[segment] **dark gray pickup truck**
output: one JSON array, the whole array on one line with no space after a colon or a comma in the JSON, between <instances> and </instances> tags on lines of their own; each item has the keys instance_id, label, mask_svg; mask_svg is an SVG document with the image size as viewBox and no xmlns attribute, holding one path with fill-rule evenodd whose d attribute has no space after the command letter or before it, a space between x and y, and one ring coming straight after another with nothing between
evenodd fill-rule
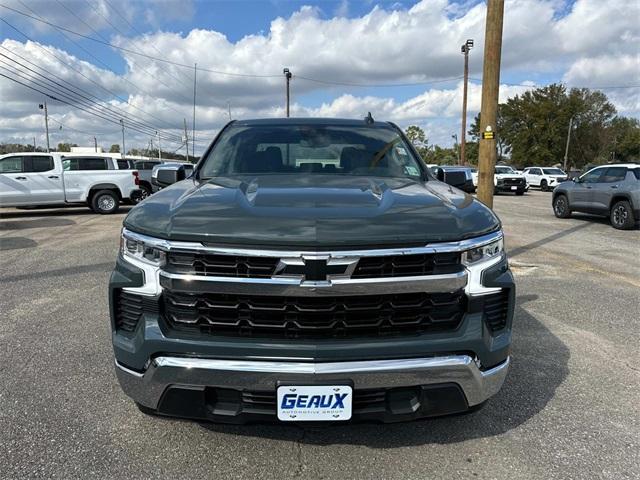
<instances>
[{"instance_id":1,"label":"dark gray pickup truck","mask_svg":"<svg viewBox=\"0 0 640 480\"><path fill-rule=\"evenodd\" d=\"M233 423L275 420L284 422L368 420L390 422L463 412L478 408L501 388L508 370L515 288L504 250L501 223L494 213L471 196L435 179L396 125L368 120L280 119L231 121L210 145L188 180L181 169L159 169L157 181L167 187L132 209L124 221L121 249L109 286L112 334L117 377L125 392L147 413Z\"/></svg>"}]
</instances>

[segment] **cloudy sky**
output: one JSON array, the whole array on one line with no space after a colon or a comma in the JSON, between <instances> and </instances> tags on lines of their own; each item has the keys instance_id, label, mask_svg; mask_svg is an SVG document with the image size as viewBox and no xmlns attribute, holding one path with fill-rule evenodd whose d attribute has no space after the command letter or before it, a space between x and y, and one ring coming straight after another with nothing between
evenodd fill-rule
<instances>
[{"instance_id":1,"label":"cloudy sky","mask_svg":"<svg viewBox=\"0 0 640 480\"><path fill-rule=\"evenodd\" d=\"M201 152L230 117L250 118L284 116L284 66L292 70L292 116L364 117L369 110L375 118L394 121L402 126L417 124L425 128L430 142L450 146L453 134L459 134L463 59L459 48L468 37L476 41L470 56L469 120L480 110L485 2L472 0L374 1L256 1L0 0L0 141L45 144L43 114L37 107L49 93L51 144L67 141L90 146L95 135L102 146L121 142L120 119L124 118L127 147L145 147L156 130L166 151L180 149L184 121L192 128L193 66L197 62L196 154ZM602 88L623 115L640 117L640 88L628 88L640 85L640 0L507 0L505 8L501 87L502 100L533 87L555 82L580 87Z\"/></svg>"}]
</instances>

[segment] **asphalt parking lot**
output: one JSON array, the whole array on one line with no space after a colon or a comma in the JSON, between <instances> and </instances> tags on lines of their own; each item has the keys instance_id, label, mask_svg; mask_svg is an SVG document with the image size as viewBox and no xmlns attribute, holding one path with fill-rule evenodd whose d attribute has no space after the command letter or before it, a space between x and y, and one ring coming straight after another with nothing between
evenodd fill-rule
<instances>
[{"instance_id":1,"label":"asphalt parking lot","mask_svg":"<svg viewBox=\"0 0 640 480\"><path fill-rule=\"evenodd\" d=\"M97 216L85 208L48 210L0 209L0 478L52 478L361 478L418 479L451 478L640 478L640 364L637 360L640 325L640 231L615 231L606 221L585 216L564 220L554 218L550 205L551 194L535 191L523 197L497 196L494 205L504 224L507 246L518 286L512 369L502 390L480 413L395 425L290 426L282 425L229 426L204 424L145 416L121 391L115 378L110 340L106 286L116 256L123 213L111 216Z\"/></svg>"}]
</instances>

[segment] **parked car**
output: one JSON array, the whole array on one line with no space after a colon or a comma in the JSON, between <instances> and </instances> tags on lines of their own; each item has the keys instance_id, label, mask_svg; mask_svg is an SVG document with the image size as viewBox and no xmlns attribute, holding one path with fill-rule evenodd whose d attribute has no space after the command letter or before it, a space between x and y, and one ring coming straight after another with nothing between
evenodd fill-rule
<instances>
[{"instance_id":1,"label":"parked car","mask_svg":"<svg viewBox=\"0 0 640 480\"><path fill-rule=\"evenodd\" d=\"M114 213L118 210L120 201L134 199L138 192L138 171L109 169L110 158L85 156L66 157L59 153L17 153L0 155L0 207L57 205L70 204L86 204L98 214Z\"/></svg>"},{"instance_id":2,"label":"parked car","mask_svg":"<svg viewBox=\"0 0 640 480\"><path fill-rule=\"evenodd\" d=\"M565 182L556 187L553 192L552 203L554 214L560 218L569 218L573 212L581 212L609 217L613 227L617 229L632 229L640 218L640 164L616 164L596 167L570 182Z\"/></svg>"},{"instance_id":3,"label":"parked car","mask_svg":"<svg viewBox=\"0 0 640 480\"><path fill-rule=\"evenodd\" d=\"M525 169L523 173L530 186L538 187L543 191L551 190L561 183L568 180L567 174L559 168L541 167L529 167Z\"/></svg>"},{"instance_id":4,"label":"parked car","mask_svg":"<svg viewBox=\"0 0 640 480\"><path fill-rule=\"evenodd\" d=\"M147 413L234 423L261 421L341 421L365 419L389 422L475 410L500 389L508 369L516 287L504 252L502 226L494 212L472 197L435 179L397 125L369 119L365 121L291 118L233 121L223 128L187 180L184 166L157 166L156 182L166 187L132 209L124 221L121 249L109 287L112 336L116 371L122 389Z\"/></svg>"},{"instance_id":5,"label":"parked car","mask_svg":"<svg viewBox=\"0 0 640 480\"><path fill-rule=\"evenodd\" d=\"M158 163L152 167L150 178L153 190L154 193L163 188L163 185L156 182L158 168L162 166L167 168L176 170L181 169L185 173L185 177L189 177L193 171L194 165L190 163L182 162L161 162L163 163Z\"/></svg>"},{"instance_id":6,"label":"parked car","mask_svg":"<svg viewBox=\"0 0 640 480\"><path fill-rule=\"evenodd\" d=\"M440 180L461 190L468 193L474 193L476 190L476 186L473 182L473 175L470 167L460 166L440 166L435 168L436 173L436 177Z\"/></svg>"},{"instance_id":7,"label":"parked car","mask_svg":"<svg viewBox=\"0 0 640 480\"><path fill-rule=\"evenodd\" d=\"M512 192L518 195L522 195L529 189L525 176L517 172L516 170L509 166L501 165L497 165L495 168L494 183L494 193L505 192Z\"/></svg>"},{"instance_id":8,"label":"parked car","mask_svg":"<svg viewBox=\"0 0 640 480\"><path fill-rule=\"evenodd\" d=\"M470 167L472 179L473 186L477 188L478 184L478 169L475 167Z\"/></svg>"}]
</instances>

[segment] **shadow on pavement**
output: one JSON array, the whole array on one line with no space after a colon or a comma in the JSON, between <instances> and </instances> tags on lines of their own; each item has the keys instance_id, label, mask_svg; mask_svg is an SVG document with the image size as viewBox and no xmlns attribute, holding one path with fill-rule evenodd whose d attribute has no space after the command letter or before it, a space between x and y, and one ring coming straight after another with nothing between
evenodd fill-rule
<instances>
[{"instance_id":1,"label":"shadow on pavement","mask_svg":"<svg viewBox=\"0 0 640 480\"><path fill-rule=\"evenodd\" d=\"M1 251L32 248L37 246L39 244L37 242L29 238L23 237L2 237L0 240L0 251Z\"/></svg>"},{"instance_id":2,"label":"shadow on pavement","mask_svg":"<svg viewBox=\"0 0 640 480\"><path fill-rule=\"evenodd\" d=\"M537 298L533 296L519 296L514 332L512 365L502 390L490 400L484 409L472 414L439 418L399 424L347 424L324 426L253 425L235 426L212 424L200 424L204 428L214 432L245 436L262 437L319 446L339 444L362 445L372 448L395 448L433 443L442 444L457 443L472 439L499 435L518 427L542 411L555 395L555 391L569 374L568 363L570 356L568 348L538 320L522 308L522 304Z\"/></svg>"},{"instance_id":3,"label":"shadow on pavement","mask_svg":"<svg viewBox=\"0 0 640 480\"><path fill-rule=\"evenodd\" d=\"M33 279L36 278L49 278L87 273L107 273L113 269L116 261L111 262L107 262L95 264L70 267L63 268L41 272L34 272L4 277L0 277L0 283L6 283ZM3 244L7 237L0 239L0 250L4 249ZM28 248L26 247L17 247L20 248Z\"/></svg>"},{"instance_id":4,"label":"shadow on pavement","mask_svg":"<svg viewBox=\"0 0 640 480\"><path fill-rule=\"evenodd\" d=\"M66 218L43 218L30 220L10 221L3 221L0 217L0 231L17 230L40 228L58 227L76 225L76 221Z\"/></svg>"},{"instance_id":5,"label":"shadow on pavement","mask_svg":"<svg viewBox=\"0 0 640 480\"><path fill-rule=\"evenodd\" d=\"M552 242L586 228L590 226L589 222L588 223L579 224L567 229L553 234L549 236L525 245L509 250L508 248L508 254L510 258L512 258L523 253L537 248Z\"/></svg>"}]
</instances>

